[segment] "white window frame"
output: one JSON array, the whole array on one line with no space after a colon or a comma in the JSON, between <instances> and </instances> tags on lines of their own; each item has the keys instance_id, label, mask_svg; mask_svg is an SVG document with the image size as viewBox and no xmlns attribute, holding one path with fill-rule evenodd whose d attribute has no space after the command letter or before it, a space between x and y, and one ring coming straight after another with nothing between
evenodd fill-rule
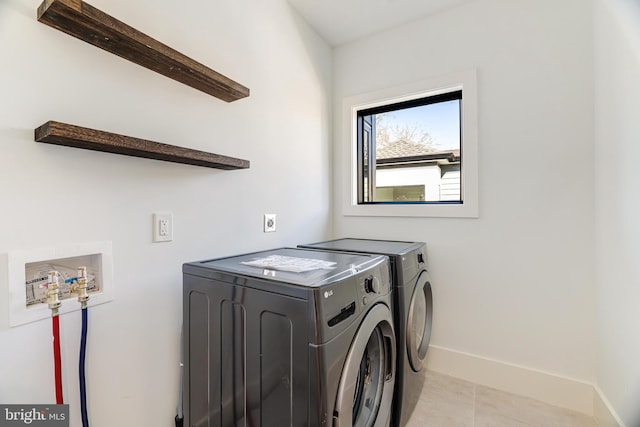
<instances>
[{"instance_id":1,"label":"white window frame","mask_svg":"<svg viewBox=\"0 0 640 427\"><path fill-rule=\"evenodd\" d=\"M343 102L342 127L343 154L342 159L343 176L348 178L348 182L342 182L344 192L342 203L344 216L434 217L478 218L478 154L477 109L477 70L470 70L400 86L389 88L345 98ZM378 204L358 204L357 111L369 108L446 93L462 89L461 122L462 141L461 190L462 204L437 203L396 204L392 203Z\"/></svg>"}]
</instances>

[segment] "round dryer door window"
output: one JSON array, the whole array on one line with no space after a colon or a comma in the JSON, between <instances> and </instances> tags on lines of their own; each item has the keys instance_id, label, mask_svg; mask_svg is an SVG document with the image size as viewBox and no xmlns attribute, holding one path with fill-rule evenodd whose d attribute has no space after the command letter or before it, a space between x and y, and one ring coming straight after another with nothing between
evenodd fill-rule
<instances>
[{"instance_id":1,"label":"round dryer door window","mask_svg":"<svg viewBox=\"0 0 640 427\"><path fill-rule=\"evenodd\" d=\"M395 378L395 337L392 325L392 316L387 306L379 304L370 310L361 324L349 350L342 373L336 401L334 427L369 427L386 426L390 416Z\"/></svg>"},{"instance_id":2,"label":"round dryer door window","mask_svg":"<svg viewBox=\"0 0 640 427\"><path fill-rule=\"evenodd\" d=\"M422 271L419 276L416 283L408 310L406 339L408 356L412 369L417 372L421 370L423 366L429 344L431 331L432 317L432 294L431 285L426 271Z\"/></svg>"}]
</instances>

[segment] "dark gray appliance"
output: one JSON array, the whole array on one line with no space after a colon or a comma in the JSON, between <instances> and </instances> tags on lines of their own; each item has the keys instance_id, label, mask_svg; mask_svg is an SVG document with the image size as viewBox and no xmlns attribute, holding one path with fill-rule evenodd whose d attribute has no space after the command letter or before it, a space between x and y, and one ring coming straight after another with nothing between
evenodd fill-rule
<instances>
[{"instance_id":1,"label":"dark gray appliance","mask_svg":"<svg viewBox=\"0 0 640 427\"><path fill-rule=\"evenodd\" d=\"M299 246L299 247L348 252L386 255L390 258L391 273L394 292L393 314L398 348L397 353L397 376L391 426L396 427L405 426L419 399L425 376L421 372L428 348L430 339L433 307L431 286L426 266L426 243L344 238L335 240Z\"/></svg>"},{"instance_id":2,"label":"dark gray appliance","mask_svg":"<svg viewBox=\"0 0 640 427\"><path fill-rule=\"evenodd\" d=\"M387 257L380 256L284 248L225 258L183 264L184 335L185 339L184 412L186 426L228 427L232 426L269 427L303 426L352 427L384 427L389 425L395 380L395 357L396 347L391 308L391 287ZM320 265L318 269L301 272L287 271L281 269L301 270ZM258 262L256 267L245 262Z\"/></svg>"}]
</instances>

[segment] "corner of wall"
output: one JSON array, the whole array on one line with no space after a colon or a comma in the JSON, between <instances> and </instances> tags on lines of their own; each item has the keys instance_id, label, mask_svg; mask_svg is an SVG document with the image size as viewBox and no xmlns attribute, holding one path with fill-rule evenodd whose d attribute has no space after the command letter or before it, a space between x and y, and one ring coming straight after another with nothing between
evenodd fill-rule
<instances>
[{"instance_id":1,"label":"corner of wall","mask_svg":"<svg viewBox=\"0 0 640 427\"><path fill-rule=\"evenodd\" d=\"M624 423L619 418L616 414L611 405L604 395L601 389L596 384L595 388L593 404L594 410L594 415L599 427L625 427Z\"/></svg>"}]
</instances>

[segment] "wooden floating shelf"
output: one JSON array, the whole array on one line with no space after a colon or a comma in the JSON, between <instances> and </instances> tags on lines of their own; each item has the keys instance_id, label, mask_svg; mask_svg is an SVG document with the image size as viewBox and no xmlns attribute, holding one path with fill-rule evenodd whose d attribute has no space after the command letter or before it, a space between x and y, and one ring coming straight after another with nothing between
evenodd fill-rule
<instances>
[{"instance_id":1,"label":"wooden floating shelf","mask_svg":"<svg viewBox=\"0 0 640 427\"><path fill-rule=\"evenodd\" d=\"M249 168L249 161L176 146L116 134L53 121L50 121L35 129L35 141L78 148L159 160L226 170L241 169Z\"/></svg>"},{"instance_id":2,"label":"wooden floating shelf","mask_svg":"<svg viewBox=\"0 0 640 427\"><path fill-rule=\"evenodd\" d=\"M38 20L43 23L135 63L175 80L228 102L249 96L249 89L135 29L92 6L80 0L46 0L38 7Z\"/></svg>"}]
</instances>

